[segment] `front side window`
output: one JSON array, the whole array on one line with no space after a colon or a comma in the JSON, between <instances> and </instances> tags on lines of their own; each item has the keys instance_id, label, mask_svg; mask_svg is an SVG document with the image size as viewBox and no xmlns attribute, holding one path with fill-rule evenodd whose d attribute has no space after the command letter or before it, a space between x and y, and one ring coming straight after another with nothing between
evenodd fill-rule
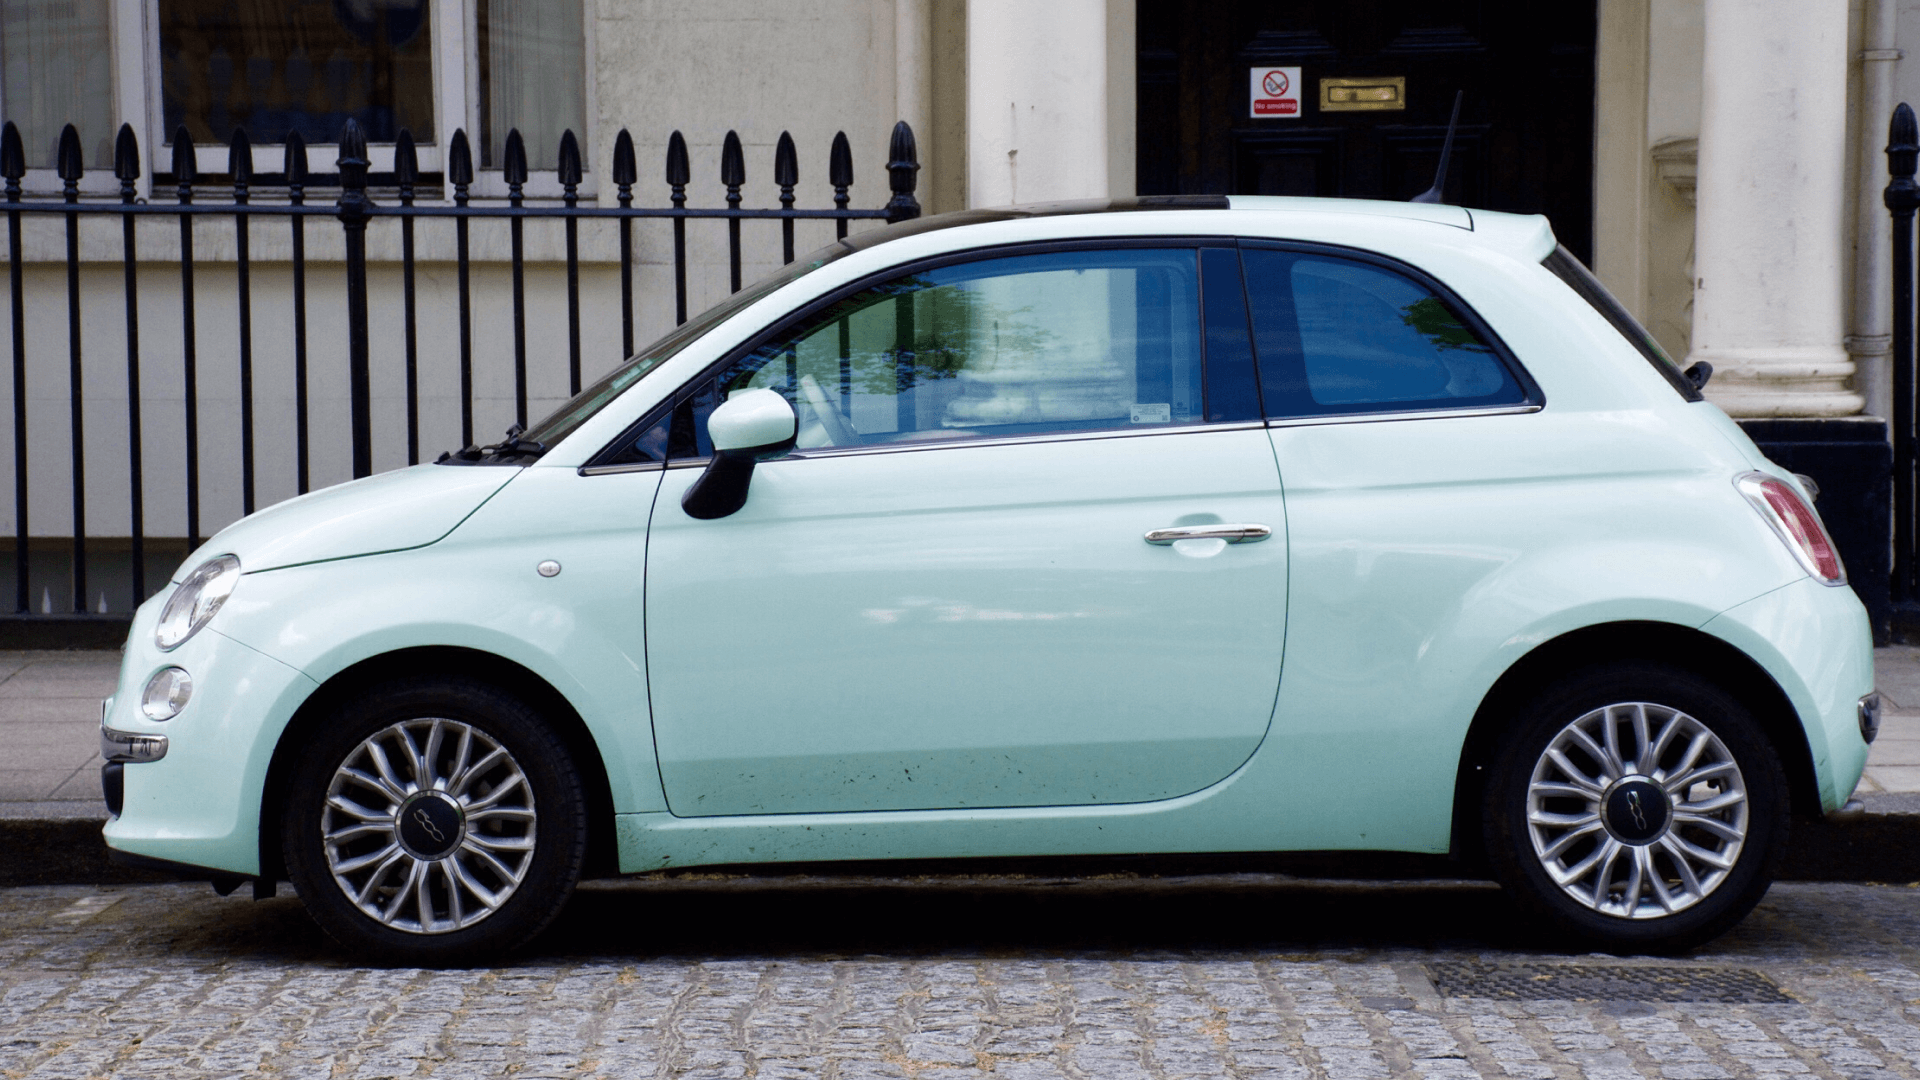
<instances>
[{"instance_id":1,"label":"front side window","mask_svg":"<svg viewBox=\"0 0 1920 1080\"><path fill-rule=\"evenodd\" d=\"M166 142L184 124L196 143L224 143L242 126L255 143L281 143L295 130L309 143L335 143L347 118L358 121L370 142L393 143L403 127L425 143L434 140L431 22L428 0L290 0L269 4L237 4L229 0L160 0L158 5L162 104Z\"/></svg>"},{"instance_id":2,"label":"front side window","mask_svg":"<svg viewBox=\"0 0 1920 1080\"><path fill-rule=\"evenodd\" d=\"M1522 404L1529 396L1486 337L1448 300L1410 277L1373 263L1305 251L1246 249L1243 254L1263 394L1269 417L1296 417Z\"/></svg>"},{"instance_id":3,"label":"front side window","mask_svg":"<svg viewBox=\"0 0 1920 1080\"><path fill-rule=\"evenodd\" d=\"M1205 420L1196 250L1182 248L1069 251L991 259L925 270L863 290L832 305L796 332L777 335L686 394L672 414L623 447L615 464L709 455L705 416L731 392L761 387L777 390L793 402L800 421L800 450L1193 424Z\"/></svg>"}]
</instances>

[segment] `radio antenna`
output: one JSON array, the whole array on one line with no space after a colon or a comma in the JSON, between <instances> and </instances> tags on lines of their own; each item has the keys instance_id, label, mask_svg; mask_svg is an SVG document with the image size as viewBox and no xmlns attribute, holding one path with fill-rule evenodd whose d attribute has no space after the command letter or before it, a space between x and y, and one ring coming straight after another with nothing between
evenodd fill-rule
<instances>
[{"instance_id":1,"label":"radio antenna","mask_svg":"<svg viewBox=\"0 0 1920 1080\"><path fill-rule=\"evenodd\" d=\"M1444 202L1444 191L1448 167L1464 94L1463 89L1457 92L1433 184L1429 189L1413 197L1410 201L1416 203L1431 203L1436 204Z\"/></svg>"}]
</instances>

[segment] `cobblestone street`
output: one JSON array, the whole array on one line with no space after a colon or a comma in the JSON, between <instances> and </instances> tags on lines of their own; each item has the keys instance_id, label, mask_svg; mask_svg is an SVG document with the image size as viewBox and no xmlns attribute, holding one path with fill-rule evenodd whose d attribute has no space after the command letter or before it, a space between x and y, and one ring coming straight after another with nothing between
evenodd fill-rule
<instances>
[{"instance_id":1,"label":"cobblestone street","mask_svg":"<svg viewBox=\"0 0 1920 1080\"><path fill-rule=\"evenodd\" d=\"M0 1074L9 1077L389 1077L972 1077L1520 1077L1525 1078L1920 1077L1920 889L1901 886L1781 884L1739 929L1698 954L1676 959L1565 956L1528 937L1497 890L1466 884L1304 884L1248 874L1201 883L1151 880L800 883L777 887L722 879L589 887L526 956L496 969L440 972L350 965L289 897L263 903L214 896L204 885L26 888L0 891ZM1518 997L1440 996L1464 970L1518 970ZM1528 964L1641 980L1639 991L1553 994L1555 971ZM1745 1004L1713 999L1731 978L1765 990Z\"/></svg>"}]
</instances>

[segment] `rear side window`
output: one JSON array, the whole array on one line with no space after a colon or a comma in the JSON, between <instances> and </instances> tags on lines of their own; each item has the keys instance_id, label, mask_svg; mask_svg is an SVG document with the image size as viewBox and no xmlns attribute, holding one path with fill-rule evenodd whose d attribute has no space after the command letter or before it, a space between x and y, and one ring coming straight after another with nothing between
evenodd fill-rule
<instances>
[{"instance_id":1,"label":"rear side window","mask_svg":"<svg viewBox=\"0 0 1920 1080\"><path fill-rule=\"evenodd\" d=\"M1633 345L1688 402L1704 400L1700 390L1684 375L1682 367L1670 357L1648 331L1616 300L1599 280L1575 257L1563 247L1559 247L1543 261L1543 265L1568 285Z\"/></svg>"},{"instance_id":2,"label":"rear side window","mask_svg":"<svg viewBox=\"0 0 1920 1080\"><path fill-rule=\"evenodd\" d=\"M1242 250L1264 400L1269 417L1281 418L1525 404L1530 396L1488 336L1450 300L1414 278L1378 264L1319 252L1247 248Z\"/></svg>"}]
</instances>

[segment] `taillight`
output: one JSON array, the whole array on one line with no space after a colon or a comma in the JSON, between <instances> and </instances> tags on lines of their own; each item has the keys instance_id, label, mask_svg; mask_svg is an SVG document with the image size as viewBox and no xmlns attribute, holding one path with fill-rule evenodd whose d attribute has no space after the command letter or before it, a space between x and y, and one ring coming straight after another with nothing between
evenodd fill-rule
<instances>
[{"instance_id":1,"label":"taillight","mask_svg":"<svg viewBox=\"0 0 1920 1080\"><path fill-rule=\"evenodd\" d=\"M1845 572L1833 543L1816 513L1788 483L1764 473L1750 471L1735 478L1736 487L1754 507L1809 574L1830 586L1845 585Z\"/></svg>"}]
</instances>

